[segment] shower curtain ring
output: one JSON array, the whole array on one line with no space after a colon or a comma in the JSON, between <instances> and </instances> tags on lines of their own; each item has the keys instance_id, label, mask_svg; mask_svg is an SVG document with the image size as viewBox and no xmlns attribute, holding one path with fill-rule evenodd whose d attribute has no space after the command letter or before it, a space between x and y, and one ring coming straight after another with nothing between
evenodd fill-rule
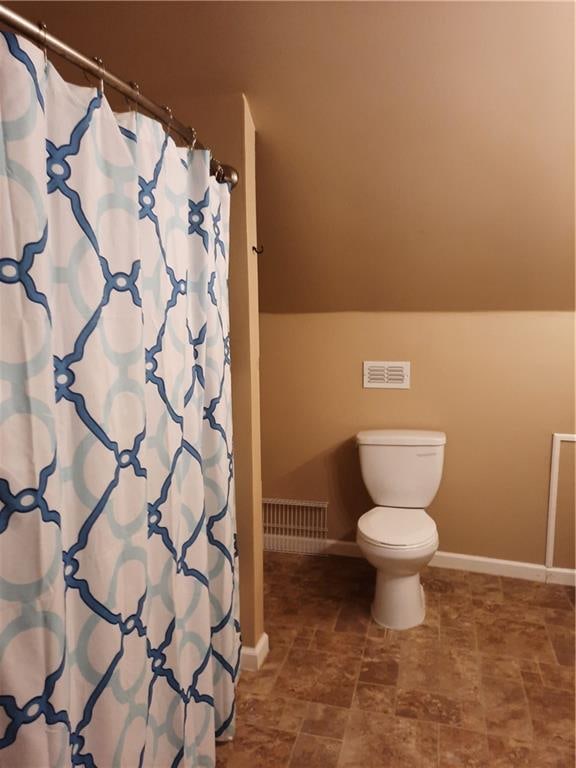
<instances>
[{"instance_id":1,"label":"shower curtain ring","mask_svg":"<svg viewBox=\"0 0 576 768\"><path fill-rule=\"evenodd\" d=\"M39 30L43 33L43 46L44 60L45 70L48 66L47 47L47 27L46 23L42 21L38 23Z\"/></svg>"},{"instance_id":2,"label":"shower curtain ring","mask_svg":"<svg viewBox=\"0 0 576 768\"><path fill-rule=\"evenodd\" d=\"M197 135L196 131L193 127L189 126L188 128L192 136L192 140L189 144L188 147L190 151L194 150L197 140Z\"/></svg>"},{"instance_id":3,"label":"shower curtain ring","mask_svg":"<svg viewBox=\"0 0 576 768\"><path fill-rule=\"evenodd\" d=\"M98 92L100 96L104 96L104 87L103 72L104 70L102 57L94 56L93 59L97 65L99 70L99 81Z\"/></svg>"},{"instance_id":4,"label":"shower curtain ring","mask_svg":"<svg viewBox=\"0 0 576 768\"><path fill-rule=\"evenodd\" d=\"M138 83L134 81L129 81L129 86L135 93L137 97L140 96L140 87ZM136 100L132 100L127 95L127 99L130 105L133 105L135 113L138 113L138 103Z\"/></svg>"},{"instance_id":5,"label":"shower curtain ring","mask_svg":"<svg viewBox=\"0 0 576 768\"><path fill-rule=\"evenodd\" d=\"M171 132L171 126L173 118L173 114L171 109L168 105L163 105L163 110L167 113L168 119L166 125L166 131L169 137L171 135L170 130Z\"/></svg>"}]
</instances>

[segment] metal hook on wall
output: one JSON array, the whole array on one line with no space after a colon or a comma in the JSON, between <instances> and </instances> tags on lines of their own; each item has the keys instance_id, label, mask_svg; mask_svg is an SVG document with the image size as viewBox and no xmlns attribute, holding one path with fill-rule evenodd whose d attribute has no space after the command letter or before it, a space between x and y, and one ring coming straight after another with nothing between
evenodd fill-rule
<instances>
[{"instance_id":1,"label":"metal hook on wall","mask_svg":"<svg viewBox=\"0 0 576 768\"><path fill-rule=\"evenodd\" d=\"M260 255L264 252L264 247L261 245L259 248L255 246L252 246L252 250L255 254Z\"/></svg>"}]
</instances>

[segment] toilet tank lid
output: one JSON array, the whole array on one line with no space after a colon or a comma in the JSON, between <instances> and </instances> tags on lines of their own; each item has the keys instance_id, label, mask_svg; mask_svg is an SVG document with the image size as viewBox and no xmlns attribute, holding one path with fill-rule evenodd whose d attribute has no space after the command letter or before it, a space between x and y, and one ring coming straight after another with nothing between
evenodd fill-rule
<instances>
[{"instance_id":1,"label":"toilet tank lid","mask_svg":"<svg viewBox=\"0 0 576 768\"><path fill-rule=\"evenodd\" d=\"M442 432L421 430L398 430L385 429L381 430L367 430L359 432L356 437L358 445L392 445L415 446L423 446L444 445L446 442L446 434Z\"/></svg>"}]
</instances>

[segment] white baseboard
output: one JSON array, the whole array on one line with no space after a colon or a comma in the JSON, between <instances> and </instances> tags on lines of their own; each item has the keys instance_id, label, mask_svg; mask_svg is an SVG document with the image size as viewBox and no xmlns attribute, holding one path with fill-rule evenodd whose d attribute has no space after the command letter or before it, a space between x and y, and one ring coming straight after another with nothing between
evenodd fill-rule
<instances>
[{"instance_id":1,"label":"white baseboard","mask_svg":"<svg viewBox=\"0 0 576 768\"><path fill-rule=\"evenodd\" d=\"M327 540L325 543L326 545L322 554L343 556L348 557L363 557L358 545L355 541L333 540Z\"/></svg>"},{"instance_id":2,"label":"white baseboard","mask_svg":"<svg viewBox=\"0 0 576 768\"><path fill-rule=\"evenodd\" d=\"M576 570L573 569L559 568L552 567L547 569L547 573L546 582L576 587Z\"/></svg>"},{"instance_id":3,"label":"white baseboard","mask_svg":"<svg viewBox=\"0 0 576 768\"><path fill-rule=\"evenodd\" d=\"M255 646L243 646L241 650L241 655L240 664L241 670L250 671L258 671L262 666L269 652L269 640L268 636L264 631L261 635Z\"/></svg>"},{"instance_id":4,"label":"white baseboard","mask_svg":"<svg viewBox=\"0 0 576 768\"><path fill-rule=\"evenodd\" d=\"M576 586L576 569L548 568L543 564L530 563L463 554L437 551L429 565L433 567L455 569L500 576L504 576L535 581ZM306 546L308 554L345 556L350 557L363 557L356 542L326 539L318 541L311 538Z\"/></svg>"},{"instance_id":5,"label":"white baseboard","mask_svg":"<svg viewBox=\"0 0 576 768\"><path fill-rule=\"evenodd\" d=\"M492 575L504 576L542 582L546 581L546 569L544 565L469 555L437 551L429 565L434 567L468 571Z\"/></svg>"},{"instance_id":6,"label":"white baseboard","mask_svg":"<svg viewBox=\"0 0 576 768\"><path fill-rule=\"evenodd\" d=\"M543 564L539 564L454 553L437 551L430 563L431 567L449 568L493 575L503 576L534 581L576 586L576 569L548 568Z\"/></svg>"}]
</instances>

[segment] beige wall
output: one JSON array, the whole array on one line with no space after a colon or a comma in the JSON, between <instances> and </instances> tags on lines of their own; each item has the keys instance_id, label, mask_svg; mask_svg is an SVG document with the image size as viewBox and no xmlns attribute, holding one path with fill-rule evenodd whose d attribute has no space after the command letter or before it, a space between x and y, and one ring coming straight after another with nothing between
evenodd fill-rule
<instances>
[{"instance_id":1,"label":"beige wall","mask_svg":"<svg viewBox=\"0 0 576 768\"><path fill-rule=\"evenodd\" d=\"M246 93L257 129L259 235L266 250L259 263L261 306L266 312L565 310L574 306L574 4L569 2L479 2L41 2L13 4L32 20L44 18L49 29L93 56L96 52L115 73L138 81L144 92L199 129L200 137L224 155L218 140L206 126L209 115L195 104L198 94Z\"/></svg>"},{"instance_id":2,"label":"beige wall","mask_svg":"<svg viewBox=\"0 0 576 768\"><path fill-rule=\"evenodd\" d=\"M372 505L361 480L354 436L360 429L392 427L443 429L448 435L443 483L430 511L438 524L441 550L500 558L543 563L544 556L551 439L553 431L574 432L574 319L570 312L517 312L439 313L343 313L287 315L261 314L262 441L264 496L329 500L329 537L353 538L357 517ZM412 386L410 390L362 389L362 360L412 360Z\"/></svg>"}]
</instances>

